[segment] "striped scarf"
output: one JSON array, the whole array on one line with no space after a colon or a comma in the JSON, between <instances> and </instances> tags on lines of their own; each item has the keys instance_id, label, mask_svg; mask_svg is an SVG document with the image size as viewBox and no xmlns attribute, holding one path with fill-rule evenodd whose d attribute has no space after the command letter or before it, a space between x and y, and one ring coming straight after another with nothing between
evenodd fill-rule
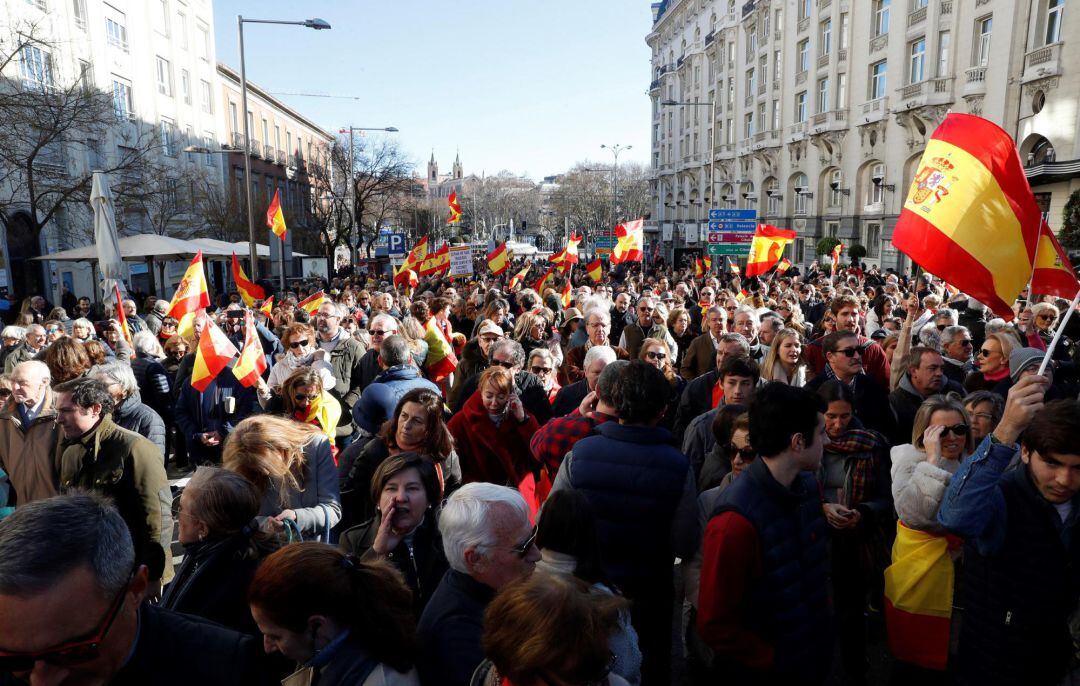
<instances>
[{"instance_id":1,"label":"striped scarf","mask_svg":"<svg viewBox=\"0 0 1080 686\"><path fill-rule=\"evenodd\" d=\"M845 506L850 508L862 503L873 486L876 463L875 449L885 444L881 435L873 431L862 429L849 429L837 438L830 437L829 451L840 455L856 457L850 475Z\"/></svg>"}]
</instances>

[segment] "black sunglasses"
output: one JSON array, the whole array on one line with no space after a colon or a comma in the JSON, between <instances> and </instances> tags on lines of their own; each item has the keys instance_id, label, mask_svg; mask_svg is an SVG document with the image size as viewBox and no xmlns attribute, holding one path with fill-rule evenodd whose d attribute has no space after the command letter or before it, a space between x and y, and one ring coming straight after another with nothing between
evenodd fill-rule
<instances>
[{"instance_id":1,"label":"black sunglasses","mask_svg":"<svg viewBox=\"0 0 1080 686\"><path fill-rule=\"evenodd\" d=\"M737 456L746 462L756 459L757 453L752 447L738 448L733 444L729 444L727 448L727 452L730 458L733 459Z\"/></svg>"},{"instance_id":2,"label":"black sunglasses","mask_svg":"<svg viewBox=\"0 0 1080 686\"><path fill-rule=\"evenodd\" d=\"M667 353L655 351L649 351L645 353L648 360L665 360L667 357Z\"/></svg>"},{"instance_id":3,"label":"black sunglasses","mask_svg":"<svg viewBox=\"0 0 1080 686\"><path fill-rule=\"evenodd\" d=\"M859 355L861 358L862 351L857 347L850 348L840 349L833 351L837 354L842 354L850 358L854 357L855 355Z\"/></svg>"},{"instance_id":4,"label":"black sunglasses","mask_svg":"<svg viewBox=\"0 0 1080 686\"><path fill-rule=\"evenodd\" d=\"M984 348L982 348L976 353L980 356L987 357L993 354L995 352Z\"/></svg>"},{"instance_id":5,"label":"black sunglasses","mask_svg":"<svg viewBox=\"0 0 1080 686\"><path fill-rule=\"evenodd\" d=\"M392 335L397 332L390 330L372 330L368 333L370 333L372 337L379 336Z\"/></svg>"},{"instance_id":6,"label":"black sunglasses","mask_svg":"<svg viewBox=\"0 0 1080 686\"><path fill-rule=\"evenodd\" d=\"M950 426L943 427L942 434L943 436L951 433L959 437L967 436L970 430L967 424L960 423Z\"/></svg>"},{"instance_id":7,"label":"black sunglasses","mask_svg":"<svg viewBox=\"0 0 1080 686\"><path fill-rule=\"evenodd\" d=\"M295 401L300 402L317 399L318 394L295 394L293 397Z\"/></svg>"},{"instance_id":8,"label":"black sunglasses","mask_svg":"<svg viewBox=\"0 0 1080 686\"><path fill-rule=\"evenodd\" d=\"M513 361L508 361L492 360L490 364L500 366L506 369L513 369L516 365Z\"/></svg>"},{"instance_id":9,"label":"black sunglasses","mask_svg":"<svg viewBox=\"0 0 1080 686\"><path fill-rule=\"evenodd\" d=\"M512 547L510 550L516 554L519 558L525 558L528 554L535 543L537 535L537 529L534 527L529 537L523 542L517 546Z\"/></svg>"},{"instance_id":10,"label":"black sunglasses","mask_svg":"<svg viewBox=\"0 0 1080 686\"><path fill-rule=\"evenodd\" d=\"M531 369L532 373L537 375L542 374L550 373L552 370L552 368L539 366L532 366Z\"/></svg>"},{"instance_id":11,"label":"black sunglasses","mask_svg":"<svg viewBox=\"0 0 1080 686\"><path fill-rule=\"evenodd\" d=\"M293 349L306 346L310 343L310 339L305 339L300 341L294 341L290 343L290 348L294 348Z\"/></svg>"}]
</instances>

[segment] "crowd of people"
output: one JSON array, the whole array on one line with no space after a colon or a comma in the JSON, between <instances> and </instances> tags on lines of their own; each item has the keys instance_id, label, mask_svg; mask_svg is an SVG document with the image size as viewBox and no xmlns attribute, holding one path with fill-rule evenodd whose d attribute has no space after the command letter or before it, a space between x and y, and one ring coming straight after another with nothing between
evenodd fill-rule
<instances>
[{"instance_id":1,"label":"crowd of people","mask_svg":"<svg viewBox=\"0 0 1080 686\"><path fill-rule=\"evenodd\" d=\"M358 273L277 293L268 317L226 292L183 333L164 298L124 299L124 317L83 297L55 309L40 295L27 299L0 337L0 683L598 686L686 684L1046 684L1078 679L1080 575L1080 479L1079 320L1070 320L1044 374L1038 370L1067 302L1023 293L1009 322L927 274L911 278L855 263L835 276L814 266L747 280L658 264L607 269L599 282L573 269L535 289L502 275L453 280L435 277L403 291L376 274ZM198 340L212 321L240 350L254 327L267 370L249 386L227 367L196 388Z\"/></svg>"}]
</instances>

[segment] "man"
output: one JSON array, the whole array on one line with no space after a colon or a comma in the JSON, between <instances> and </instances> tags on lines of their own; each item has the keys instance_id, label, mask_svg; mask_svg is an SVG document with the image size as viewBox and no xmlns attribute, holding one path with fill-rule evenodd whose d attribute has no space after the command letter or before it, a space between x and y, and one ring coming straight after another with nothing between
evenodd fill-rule
<instances>
[{"instance_id":1,"label":"man","mask_svg":"<svg viewBox=\"0 0 1080 686\"><path fill-rule=\"evenodd\" d=\"M820 346L825 355L826 363L823 371L807 383L806 387L815 393L826 380L834 378L849 386L853 393L855 401L853 411L864 427L883 433L894 445L910 442L912 436L903 436L896 430L896 421L889 403L888 392L871 376L864 372L863 356L864 348L858 343L861 337L849 330L838 330L822 338Z\"/></svg>"},{"instance_id":2,"label":"man","mask_svg":"<svg viewBox=\"0 0 1080 686\"><path fill-rule=\"evenodd\" d=\"M962 385L968 374L974 369L973 348L973 343L971 334L965 326L947 326L941 333L941 346L945 364L944 373L948 379Z\"/></svg>"},{"instance_id":3,"label":"man","mask_svg":"<svg viewBox=\"0 0 1080 686\"><path fill-rule=\"evenodd\" d=\"M733 684L823 684L831 667L833 642L828 584L828 530L822 509L819 488L813 473L819 469L827 437L817 398L807 390L771 382L758 391L750 404L750 442L759 455L723 493L707 525L704 537L697 626L700 636L714 652L713 672Z\"/></svg>"},{"instance_id":4,"label":"man","mask_svg":"<svg viewBox=\"0 0 1080 686\"><path fill-rule=\"evenodd\" d=\"M492 344L489 350L489 366L498 365L510 370L514 377L514 383L524 409L535 418L540 425L545 424L552 416L551 406L548 400L547 392L539 378L525 370L526 358L524 350L520 343L512 339L499 339ZM454 412L458 412L476 391L482 371L466 380L461 392L457 406L452 408Z\"/></svg>"},{"instance_id":5,"label":"man","mask_svg":"<svg viewBox=\"0 0 1080 686\"><path fill-rule=\"evenodd\" d=\"M479 482L465 485L451 495L440 514L439 523L443 546L450 569L446 572L421 615L417 628L419 647L418 669L423 683L447 686L467 686L476 668L484 659L482 640L484 611L499 589L531 573L541 554L535 544L536 533L529 521L528 507L519 492L504 486Z\"/></svg>"},{"instance_id":6,"label":"man","mask_svg":"<svg viewBox=\"0 0 1080 686\"><path fill-rule=\"evenodd\" d=\"M59 456L60 431L55 423L56 415L49 368L42 362L30 360L17 365L11 374L12 392L10 399L0 409L0 468L5 472L15 494L14 505L21 506L33 501L51 497L58 493Z\"/></svg>"},{"instance_id":7,"label":"man","mask_svg":"<svg viewBox=\"0 0 1080 686\"><path fill-rule=\"evenodd\" d=\"M612 394L619 420L598 424L593 435L578 441L561 466L551 490L576 489L590 501L596 520L600 554L606 575L632 603L631 616L643 652L642 685L669 683L674 592L673 583L673 558L689 559L696 551L698 539L695 478L686 457L671 445L671 433L658 425L666 408L670 386L661 372L645 361L634 360L620 373Z\"/></svg>"},{"instance_id":8,"label":"man","mask_svg":"<svg viewBox=\"0 0 1080 686\"><path fill-rule=\"evenodd\" d=\"M617 418L617 409L614 404L614 387L620 374L629 363L625 361L615 360L610 348L597 347L589 351L608 352L612 359L605 361L593 388L579 401L579 406L564 415L557 415L534 434L530 442L530 449L537 461L548 466L552 473L557 473L565 456L579 440L591 434L596 426L606 421Z\"/></svg>"},{"instance_id":9,"label":"man","mask_svg":"<svg viewBox=\"0 0 1080 686\"><path fill-rule=\"evenodd\" d=\"M1080 510L1080 456L1075 438L1080 434L1080 403L1073 399L1043 403L1049 380L1037 374L1023 377L1009 390L1003 419L991 435L983 440L970 458L965 459L949 485L938 513L939 524L964 539L963 567L957 585L963 592L957 603L965 608L956 661L950 663L958 684L1059 684L1071 668L1075 650L1070 620L1080 598L1080 535L1076 534ZM1016 469L1007 469L1018 454L1021 462Z\"/></svg>"},{"instance_id":10,"label":"man","mask_svg":"<svg viewBox=\"0 0 1080 686\"><path fill-rule=\"evenodd\" d=\"M716 404L693 417L688 423L682 437L682 449L690 461L696 475L699 475L707 455L715 448L716 441L713 425L721 405L748 405L753 393L760 382L760 372L758 364L743 354L728 356L719 366L716 384L710 390L710 403L715 400ZM680 406L679 420L694 411Z\"/></svg>"},{"instance_id":11,"label":"man","mask_svg":"<svg viewBox=\"0 0 1080 686\"><path fill-rule=\"evenodd\" d=\"M460 407L461 394L467 380L476 374L481 373L487 369L489 365L491 345L504 337L505 333L501 327L490 320L486 319L478 324L476 337L465 344L459 363L454 373L453 383L447 395L448 406L455 408Z\"/></svg>"},{"instance_id":12,"label":"man","mask_svg":"<svg viewBox=\"0 0 1080 686\"><path fill-rule=\"evenodd\" d=\"M133 334L146 328L144 321L137 315L137 305L135 301L131 299L123 299L122 305L129 331Z\"/></svg>"},{"instance_id":13,"label":"man","mask_svg":"<svg viewBox=\"0 0 1080 686\"><path fill-rule=\"evenodd\" d=\"M718 336L713 359L713 369L691 380L684 388L677 411L673 431L676 436L683 436L686 428L693 419L717 406L723 396L719 382L720 376L720 369L729 357L739 356L748 357L750 348L749 343L742 335L735 333L726 333Z\"/></svg>"},{"instance_id":14,"label":"man","mask_svg":"<svg viewBox=\"0 0 1080 686\"><path fill-rule=\"evenodd\" d=\"M0 332L0 340L2 340L2 348L0 348L0 369L3 365L9 355L23 343L26 333L26 329L22 327L13 325L6 325Z\"/></svg>"},{"instance_id":15,"label":"man","mask_svg":"<svg viewBox=\"0 0 1080 686\"><path fill-rule=\"evenodd\" d=\"M593 307L585 311L585 326L588 337L585 344L567 350L560 374L560 384L566 386L582 379L584 375L584 371L582 367L585 355L591 347L599 345L608 345L610 331L612 324L611 317L607 311L599 307ZM629 353L624 349L615 345L614 349L618 359L629 359Z\"/></svg>"},{"instance_id":16,"label":"man","mask_svg":"<svg viewBox=\"0 0 1080 686\"><path fill-rule=\"evenodd\" d=\"M898 439L906 437L910 440L916 414L925 399L932 395L954 392L962 397L964 393L962 386L945 378L945 362L941 354L930 348L915 345L907 354L907 372L901 376L898 386L889 396L889 402L896 420L896 435Z\"/></svg>"},{"instance_id":17,"label":"man","mask_svg":"<svg viewBox=\"0 0 1080 686\"><path fill-rule=\"evenodd\" d=\"M370 343L369 348L360 359L360 389L361 393L375 378L382 370L378 361L379 349L386 337L397 335L399 331L399 321L388 314L379 314L372 318L369 325Z\"/></svg>"},{"instance_id":18,"label":"man","mask_svg":"<svg viewBox=\"0 0 1080 686\"><path fill-rule=\"evenodd\" d=\"M180 384L173 414L178 429L183 432L190 460L195 464L217 464L221 462L224 441L239 422L258 411L258 403L256 391L239 383L232 370L237 360L233 359L201 392L191 385L190 377Z\"/></svg>"},{"instance_id":19,"label":"man","mask_svg":"<svg viewBox=\"0 0 1080 686\"><path fill-rule=\"evenodd\" d=\"M890 366L881 347L859 333L859 302L854 296L842 295L831 299L829 309L836 321L835 330L852 332L856 337L862 363L866 373L883 389L890 388ZM814 374L821 374L826 366L826 359L819 340L811 342L803 348L806 360Z\"/></svg>"},{"instance_id":20,"label":"man","mask_svg":"<svg viewBox=\"0 0 1080 686\"><path fill-rule=\"evenodd\" d=\"M166 431L163 419L155 410L142 402L135 376L130 365L126 363L114 361L95 366L89 371L88 376L102 382L112 395L115 404L112 413L112 418L116 425L145 437L159 448L163 461L167 457L166 446Z\"/></svg>"},{"instance_id":21,"label":"man","mask_svg":"<svg viewBox=\"0 0 1080 686\"><path fill-rule=\"evenodd\" d=\"M154 594L147 567L139 560L124 520L113 505L94 493L55 497L26 505L0 523L0 616L18 620L0 622L0 654L13 677L36 684L130 684L230 686L276 683L267 677L258 640L193 616L172 612L143 601ZM0 682L7 683L4 672L0 672Z\"/></svg>"},{"instance_id":22,"label":"man","mask_svg":"<svg viewBox=\"0 0 1080 686\"><path fill-rule=\"evenodd\" d=\"M666 329L660 325L654 323L653 316L655 309L654 300L648 296L640 297L636 304L637 317L636 322L627 324L623 329L617 345L627 351L631 359L636 359L646 338L662 331L666 333Z\"/></svg>"},{"instance_id":23,"label":"man","mask_svg":"<svg viewBox=\"0 0 1080 686\"><path fill-rule=\"evenodd\" d=\"M163 322L168 313L170 306L169 301L159 299L154 303L153 308L147 315L144 320L147 331L148 330L156 336L159 334Z\"/></svg>"},{"instance_id":24,"label":"man","mask_svg":"<svg viewBox=\"0 0 1080 686\"><path fill-rule=\"evenodd\" d=\"M567 386L560 388L552 405L552 417L561 417L569 414L579 407L586 396L596 389L597 380L605 367L617 359L614 349L609 346L594 346L587 352L583 363L585 375L583 379Z\"/></svg>"},{"instance_id":25,"label":"man","mask_svg":"<svg viewBox=\"0 0 1080 686\"><path fill-rule=\"evenodd\" d=\"M725 309L714 305L708 308L706 314L707 330L692 340L683 357L679 372L685 380L691 381L715 368L715 358L720 339L724 335L727 321Z\"/></svg>"},{"instance_id":26,"label":"man","mask_svg":"<svg viewBox=\"0 0 1080 686\"><path fill-rule=\"evenodd\" d=\"M412 352L403 337L396 335L384 338L379 348L379 363L383 370L364 391L353 409L353 419L357 427L371 435L377 433L387 419L391 418L401 397L411 390L418 388L428 389L441 396L438 386L423 377L413 363Z\"/></svg>"},{"instance_id":27,"label":"man","mask_svg":"<svg viewBox=\"0 0 1080 686\"><path fill-rule=\"evenodd\" d=\"M741 335L749 342L750 346L749 356L757 362L761 362L768 351L767 347L761 345L757 338L760 326L760 321L754 308L748 305L742 305L734 313L732 330Z\"/></svg>"},{"instance_id":28,"label":"man","mask_svg":"<svg viewBox=\"0 0 1080 686\"><path fill-rule=\"evenodd\" d=\"M345 313L341 305L331 302L323 302L316 315L317 341L320 348L330 353L330 362L337 384L329 391L342 405L342 420L336 429L337 445L341 448L346 447L353 439L352 411L361 394L361 374L360 361L365 352L359 342L350 336L340 326Z\"/></svg>"},{"instance_id":29,"label":"man","mask_svg":"<svg viewBox=\"0 0 1080 686\"><path fill-rule=\"evenodd\" d=\"M618 294L615 298L613 306L611 307L608 319L609 324L608 339L608 343L613 346L617 345L621 337L623 329L628 325L634 323L634 313L630 310L631 300L631 296L625 291Z\"/></svg>"},{"instance_id":30,"label":"man","mask_svg":"<svg viewBox=\"0 0 1080 686\"><path fill-rule=\"evenodd\" d=\"M173 575L170 547L173 533L172 498L160 450L147 439L116 425L110 415L114 407L114 400L105 385L96 379L78 378L56 386L57 422L64 434L64 445L61 457L60 484L62 493L78 489L93 491L111 498L128 526L140 562L149 566L151 582L168 582Z\"/></svg>"},{"instance_id":31,"label":"man","mask_svg":"<svg viewBox=\"0 0 1080 686\"><path fill-rule=\"evenodd\" d=\"M35 323L26 327L25 337L22 343L11 351L4 360L4 372L10 374L16 365L22 362L33 359L45 348L47 333L42 325Z\"/></svg>"},{"instance_id":32,"label":"man","mask_svg":"<svg viewBox=\"0 0 1080 686\"><path fill-rule=\"evenodd\" d=\"M762 360L768 352L776 335L784 326L783 319L774 313L768 312L760 318L760 327L758 333L758 341L763 351Z\"/></svg>"}]
</instances>

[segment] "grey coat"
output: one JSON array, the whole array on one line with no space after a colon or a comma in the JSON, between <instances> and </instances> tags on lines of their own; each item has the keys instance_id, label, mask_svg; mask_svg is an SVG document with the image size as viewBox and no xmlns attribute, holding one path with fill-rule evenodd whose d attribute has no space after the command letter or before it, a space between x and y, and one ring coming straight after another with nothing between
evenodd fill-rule
<instances>
[{"instance_id":1,"label":"grey coat","mask_svg":"<svg viewBox=\"0 0 1080 686\"><path fill-rule=\"evenodd\" d=\"M317 436L304 449L305 460L303 480L300 490L289 488L282 494L280 482L272 481L264 494L259 514L260 522L287 509L295 511L297 525L305 537L325 532L327 527L325 515L329 514L329 528L335 526L341 518L341 509L337 471L333 459L329 442L325 437ZM325 511L319 504L326 506Z\"/></svg>"}]
</instances>

